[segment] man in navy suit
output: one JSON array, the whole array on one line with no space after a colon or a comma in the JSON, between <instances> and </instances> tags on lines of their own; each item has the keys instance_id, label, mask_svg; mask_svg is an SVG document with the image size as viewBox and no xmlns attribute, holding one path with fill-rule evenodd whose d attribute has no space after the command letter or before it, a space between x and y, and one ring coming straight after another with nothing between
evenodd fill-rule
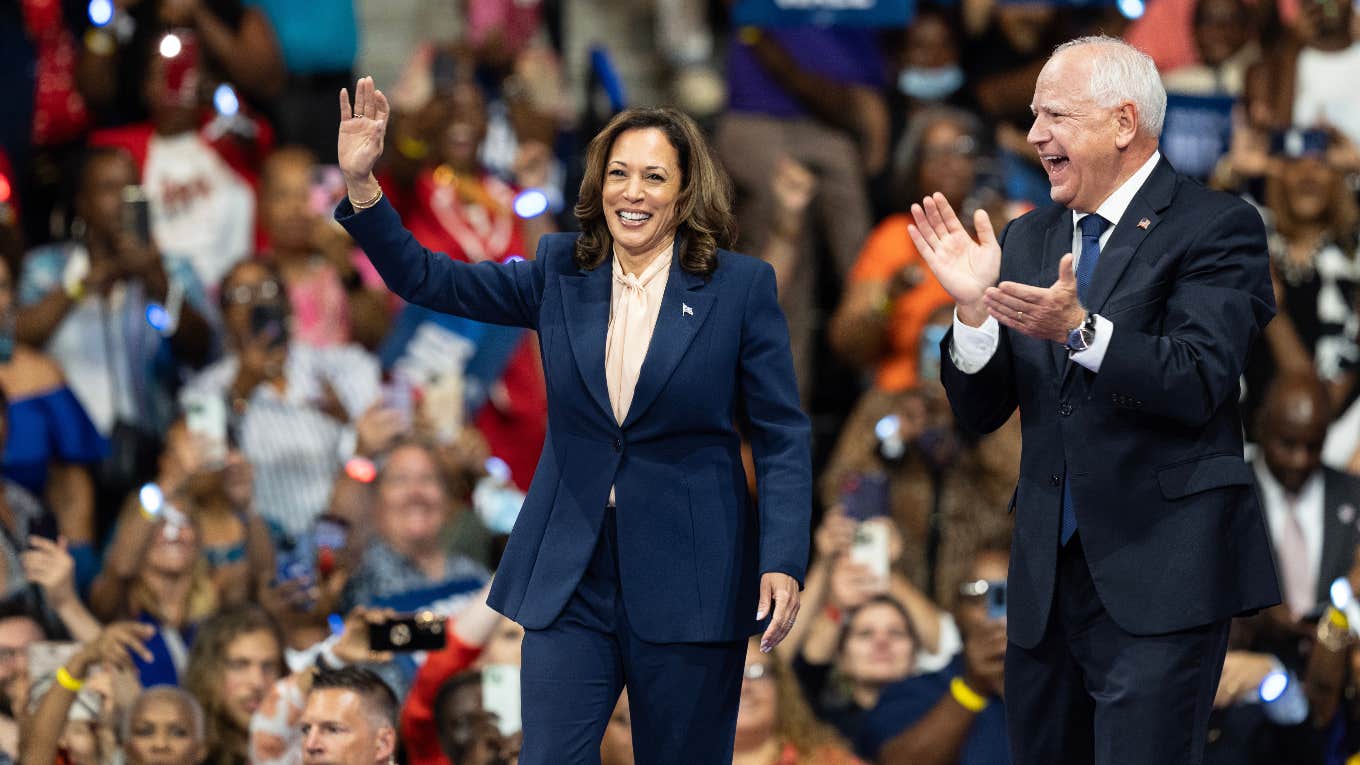
<instances>
[{"instance_id":1,"label":"man in navy suit","mask_svg":"<svg viewBox=\"0 0 1360 765\"><path fill-rule=\"evenodd\" d=\"M1263 225L1256 211L1238 199L1206 190L1175 172L1157 150L1166 96L1151 58L1116 39L1095 36L1060 45L1039 75L1032 104L1035 120L1028 136L1050 178L1052 205L1012 221L998 239L984 211L975 215L976 242L938 193L913 206L912 238L957 304L954 327L942 342L942 378L959 422L980 433L997 429L1019 406L1025 447L1012 508L1016 514L1009 582L1006 703L1013 761L1019 765L1067 763L1199 763L1232 616L1274 605L1280 599L1268 539L1242 448L1237 384L1250 348L1274 312Z\"/></svg>"}]
</instances>

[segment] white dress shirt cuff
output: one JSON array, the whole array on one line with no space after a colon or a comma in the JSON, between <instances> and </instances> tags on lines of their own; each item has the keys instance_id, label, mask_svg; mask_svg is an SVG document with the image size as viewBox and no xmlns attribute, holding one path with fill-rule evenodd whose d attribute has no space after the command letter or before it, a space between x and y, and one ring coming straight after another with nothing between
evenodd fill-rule
<instances>
[{"instance_id":1,"label":"white dress shirt cuff","mask_svg":"<svg viewBox=\"0 0 1360 765\"><path fill-rule=\"evenodd\" d=\"M954 315L952 340L950 346L950 357L956 367L966 374L974 374L981 370L991 359L999 345L999 322L990 315L980 327L972 327L960 321L956 309Z\"/></svg>"},{"instance_id":2,"label":"white dress shirt cuff","mask_svg":"<svg viewBox=\"0 0 1360 765\"><path fill-rule=\"evenodd\" d=\"M1113 323L1101 315L1095 315L1095 337L1089 348L1082 351L1070 354L1071 360L1095 373L1099 372L1113 333Z\"/></svg>"}]
</instances>

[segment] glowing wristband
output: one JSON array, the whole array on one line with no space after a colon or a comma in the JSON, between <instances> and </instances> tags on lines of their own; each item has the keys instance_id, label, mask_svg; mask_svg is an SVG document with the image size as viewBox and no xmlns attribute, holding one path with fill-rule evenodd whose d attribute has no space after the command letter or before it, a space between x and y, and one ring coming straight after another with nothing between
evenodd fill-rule
<instances>
[{"instance_id":1,"label":"glowing wristband","mask_svg":"<svg viewBox=\"0 0 1360 765\"><path fill-rule=\"evenodd\" d=\"M55 678L57 683L65 689L73 693L77 693L83 688L84 682L71 675L65 666L61 666L56 672Z\"/></svg>"},{"instance_id":2,"label":"glowing wristband","mask_svg":"<svg viewBox=\"0 0 1360 765\"><path fill-rule=\"evenodd\" d=\"M967 710L973 713L979 713L988 706L989 701L969 687L962 677L954 677L950 683L950 693L954 700Z\"/></svg>"},{"instance_id":3,"label":"glowing wristband","mask_svg":"<svg viewBox=\"0 0 1360 765\"><path fill-rule=\"evenodd\" d=\"M371 460L361 457L356 456L347 461L345 465L345 472L348 477L357 482L366 484L374 481L376 477L376 467Z\"/></svg>"}]
</instances>

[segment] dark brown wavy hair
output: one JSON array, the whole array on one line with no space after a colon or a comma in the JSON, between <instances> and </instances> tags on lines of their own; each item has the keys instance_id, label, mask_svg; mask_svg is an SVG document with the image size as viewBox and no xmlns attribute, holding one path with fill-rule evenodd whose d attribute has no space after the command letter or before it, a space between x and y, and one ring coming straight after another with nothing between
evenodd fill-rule
<instances>
[{"instance_id":1,"label":"dark brown wavy hair","mask_svg":"<svg viewBox=\"0 0 1360 765\"><path fill-rule=\"evenodd\" d=\"M681 266L690 272L708 276L717 268L717 249L730 247L736 236L732 186L728 175L715 158L700 128L690 117L671 107L629 108L614 117L592 140L588 148L578 202L574 211L583 231L576 244L574 259L579 268L593 269L603 263L612 245L603 208L602 191L610 152L617 138L627 130L655 128L663 133L677 153L681 172L681 191L676 200Z\"/></svg>"}]
</instances>

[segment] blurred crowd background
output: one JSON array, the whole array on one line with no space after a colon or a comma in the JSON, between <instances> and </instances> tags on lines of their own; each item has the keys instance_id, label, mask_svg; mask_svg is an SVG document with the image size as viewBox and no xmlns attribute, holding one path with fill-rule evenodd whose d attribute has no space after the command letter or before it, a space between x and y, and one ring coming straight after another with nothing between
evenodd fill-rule
<instances>
[{"instance_id":1,"label":"blurred crowd background","mask_svg":"<svg viewBox=\"0 0 1360 765\"><path fill-rule=\"evenodd\" d=\"M959 210L987 209L996 227L1047 199L1048 184L1026 139L1034 79L1055 44L1089 32L1121 36L1153 55L1171 96L1161 151L1183 172L1254 203L1266 224L1278 311L1242 380L1244 425L1286 603L1235 624L1209 735L1209 763L1354 763L1360 748L1360 659L1345 596L1360 586L1360 260L1360 15L1350 0L961 0L945 5L899 2L778 4L770 0L4 0L0 6L0 608L0 763L364 762L364 751L331 747L303 717L312 683L382 701L362 679L377 677L396 694L401 762L512 763L517 748L519 628L486 609L483 596L544 442L546 401L535 335L432 313L395 299L330 214L345 188L334 164L338 90L372 74L394 105L379 179L407 226L424 245L468 262L533 257L541 233L571 229L584 143L623 106L673 102L700 121L736 185L741 250L774 265L793 343L800 393L814 424L814 550L796 631L772 654L750 651L738 723L736 763L1004 763L1005 581L1020 441L1017 421L981 438L957 429L938 380L939 346L953 307L907 237L908 202L938 190ZM632 763L626 694L605 735L604 762ZM950 692L957 676L984 701L977 710ZM853 7L808 14L781 5ZM375 672L331 675L342 664Z\"/></svg>"}]
</instances>

